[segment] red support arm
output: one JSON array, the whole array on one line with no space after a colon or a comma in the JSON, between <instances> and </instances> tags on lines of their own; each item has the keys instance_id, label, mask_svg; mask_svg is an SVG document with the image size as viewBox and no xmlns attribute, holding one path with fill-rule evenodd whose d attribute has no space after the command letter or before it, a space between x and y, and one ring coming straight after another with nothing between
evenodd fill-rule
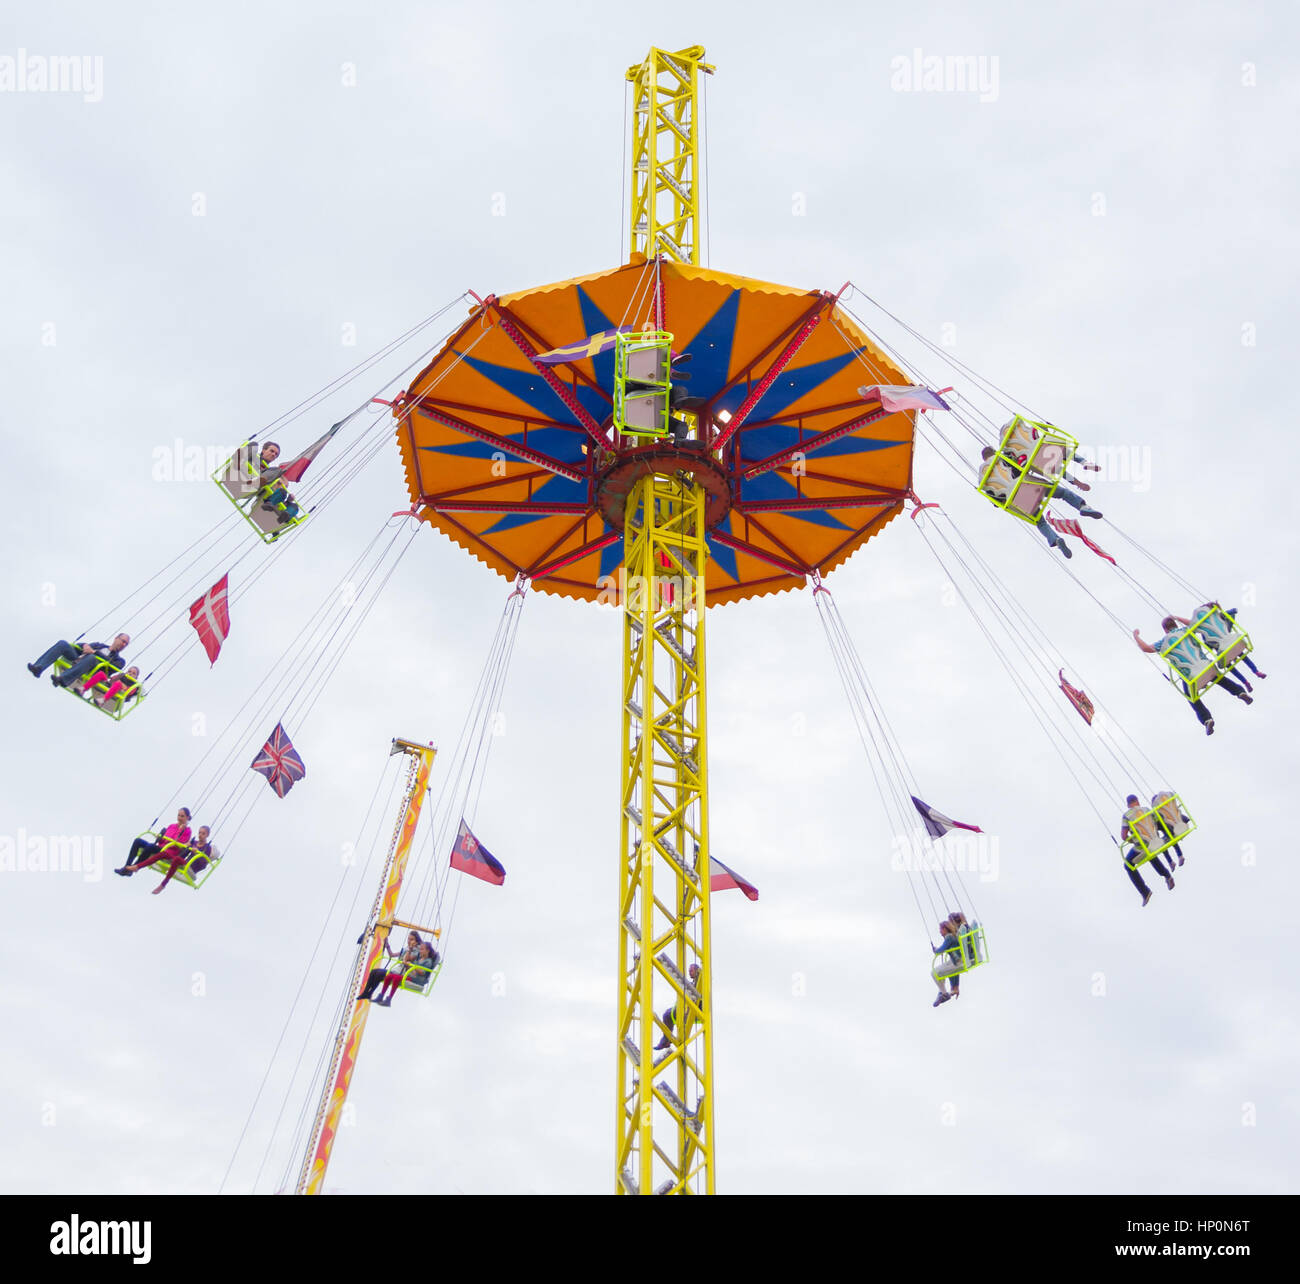
<instances>
[{"instance_id":1,"label":"red support arm","mask_svg":"<svg viewBox=\"0 0 1300 1284\"><path fill-rule=\"evenodd\" d=\"M439 513L486 513L543 515L558 514L582 515L590 512L590 506L585 503L506 501L477 501L453 499L442 501L426 497L425 506Z\"/></svg>"},{"instance_id":2,"label":"red support arm","mask_svg":"<svg viewBox=\"0 0 1300 1284\"><path fill-rule=\"evenodd\" d=\"M537 567L529 572L530 578L539 578L552 573L620 541L623 537L619 532L611 532L584 545L579 549L545 565Z\"/></svg>"},{"instance_id":3,"label":"red support arm","mask_svg":"<svg viewBox=\"0 0 1300 1284\"><path fill-rule=\"evenodd\" d=\"M818 434L785 450L773 454L748 466L740 474L743 481L772 470L798 455L806 455L867 425L880 420L892 413L879 406L875 409L841 426Z\"/></svg>"},{"instance_id":4,"label":"red support arm","mask_svg":"<svg viewBox=\"0 0 1300 1284\"><path fill-rule=\"evenodd\" d=\"M786 512L817 511L839 508L858 508L890 505L908 497L908 492L882 489L878 492L859 495L816 498L799 498L788 500L767 500L737 503L733 510L743 516L758 512Z\"/></svg>"},{"instance_id":5,"label":"red support arm","mask_svg":"<svg viewBox=\"0 0 1300 1284\"><path fill-rule=\"evenodd\" d=\"M537 362L538 352L524 335L507 310L494 301L494 305L501 328L523 353L561 401L574 415L585 429L592 440L602 445L608 444L597 423L550 368Z\"/></svg>"},{"instance_id":6,"label":"red support arm","mask_svg":"<svg viewBox=\"0 0 1300 1284\"><path fill-rule=\"evenodd\" d=\"M821 321L821 311L823 300L819 300L815 310L805 320L781 352L777 354L767 372L738 409L711 445L712 450L719 452L744 423L749 414L781 372L794 357Z\"/></svg>"},{"instance_id":7,"label":"red support arm","mask_svg":"<svg viewBox=\"0 0 1300 1284\"><path fill-rule=\"evenodd\" d=\"M519 458L543 468L550 472L576 482L586 480L584 473L551 457L448 414L443 410L432 405L422 397L418 399L418 412L448 427L496 447L505 454Z\"/></svg>"},{"instance_id":8,"label":"red support arm","mask_svg":"<svg viewBox=\"0 0 1300 1284\"><path fill-rule=\"evenodd\" d=\"M803 577L808 574L808 569L782 559L770 553L758 550L746 543L715 529L709 536L711 540L768 564L792 575Z\"/></svg>"}]
</instances>

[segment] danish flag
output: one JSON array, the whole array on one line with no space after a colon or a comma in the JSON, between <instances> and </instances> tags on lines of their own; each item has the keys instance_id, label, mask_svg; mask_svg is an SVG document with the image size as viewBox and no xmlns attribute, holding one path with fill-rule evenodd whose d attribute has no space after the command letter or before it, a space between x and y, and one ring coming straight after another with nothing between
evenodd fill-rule
<instances>
[{"instance_id":1,"label":"danish flag","mask_svg":"<svg viewBox=\"0 0 1300 1284\"><path fill-rule=\"evenodd\" d=\"M228 573L190 607L190 622L196 630L211 664L215 663L223 643L229 635L230 625L228 606Z\"/></svg>"}]
</instances>

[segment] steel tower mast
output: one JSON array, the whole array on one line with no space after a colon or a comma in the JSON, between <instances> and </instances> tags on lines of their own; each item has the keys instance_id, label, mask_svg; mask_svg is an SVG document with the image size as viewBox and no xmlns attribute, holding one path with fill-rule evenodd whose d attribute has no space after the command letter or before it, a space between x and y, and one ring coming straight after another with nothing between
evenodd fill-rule
<instances>
[{"instance_id":1,"label":"steel tower mast","mask_svg":"<svg viewBox=\"0 0 1300 1284\"><path fill-rule=\"evenodd\" d=\"M653 47L644 62L628 69L626 77L633 87L632 189L629 247L652 258L662 253L680 263L700 264L698 236L700 162L697 126L699 73L711 74L714 68L704 62L704 47L697 46L671 53Z\"/></svg>"},{"instance_id":2,"label":"steel tower mast","mask_svg":"<svg viewBox=\"0 0 1300 1284\"><path fill-rule=\"evenodd\" d=\"M624 518L622 739L617 1072L618 1079L616 1189L623 1193L714 1193L714 1177L705 654L706 495L689 470L674 466L672 455L650 450L628 490ZM626 75L634 87L631 246L652 258L665 256L698 266L699 167L697 94L704 49L694 47L670 54L656 48ZM658 331L667 331L662 284L656 281L655 318ZM712 424L695 425L701 449L707 450Z\"/></svg>"}]
</instances>

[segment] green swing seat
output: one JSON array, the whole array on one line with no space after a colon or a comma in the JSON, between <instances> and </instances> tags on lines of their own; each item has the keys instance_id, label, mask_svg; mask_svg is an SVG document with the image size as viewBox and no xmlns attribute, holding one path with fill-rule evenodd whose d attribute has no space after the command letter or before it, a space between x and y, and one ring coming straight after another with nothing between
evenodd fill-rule
<instances>
[{"instance_id":1,"label":"green swing seat","mask_svg":"<svg viewBox=\"0 0 1300 1284\"><path fill-rule=\"evenodd\" d=\"M219 854L215 858L199 853L193 846L185 845L183 849L187 854L184 862L173 876L172 881L181 883L196 890L209 879L223 858ZM148 868L148 872L157 872L165 877L174 856L165 855ZM170 841L162 834L155 831L146 831L138 836L147 840L152 844L162 844Z\"/></svg>"},{"instance_id":2,"label":"green swing seat","mask_svg":"<svg viewBox=\"0 0 1300 1284\"><path fill-rule=\"evenodd\" d=\"M120 721L143 702L145 694L137 679L131 679L136 685L135 695L126 690L116 694L109 701L102 703L96 696L102 690L106 691L111 684L114 677L124 675L125 671L102 660L77 683L63 688L82 703L90 706L116 721ZM72 667L73 662L60 658L53 662L52 673L56 678ZM101 675L106 675L99 681L95 680Z\"/></svg>"}]
</instances>

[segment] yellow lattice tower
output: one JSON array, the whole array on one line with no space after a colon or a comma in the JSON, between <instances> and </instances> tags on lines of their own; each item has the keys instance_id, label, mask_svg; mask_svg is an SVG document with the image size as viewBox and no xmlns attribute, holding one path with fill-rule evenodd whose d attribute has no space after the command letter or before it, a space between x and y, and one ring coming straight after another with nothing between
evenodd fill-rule
<instances>
[{"instance_id":1,"label":"yellow lattice tower","mask_svg":"<svg viewBox=\"0 0 1300 1284\"><path fill-rule=\"evenodd\" d=\"M627 78L633 85L631 248L652 258L662 254L682 263L699 264L698 224L699 194L698 84L700 72L711 73L713 68L703 62L704 47L696 46L672 53L653 47L644 62L628 69Z\"/></svg>"},{"instance_id":2,"label":"yellow lattice tower","mask_svg":"<svg viewBox=\"0 0 1300 1284\"><path fill-rule=\"evenodd\" d=\"M620 896L617 1189L626 1193L712 1193L714 1188L707 775L704 623L705 502L703 490L684 473L672 476L649 474L636 483L629 496L625 532L622 826Z\"/></svg>"}]
</instances>

